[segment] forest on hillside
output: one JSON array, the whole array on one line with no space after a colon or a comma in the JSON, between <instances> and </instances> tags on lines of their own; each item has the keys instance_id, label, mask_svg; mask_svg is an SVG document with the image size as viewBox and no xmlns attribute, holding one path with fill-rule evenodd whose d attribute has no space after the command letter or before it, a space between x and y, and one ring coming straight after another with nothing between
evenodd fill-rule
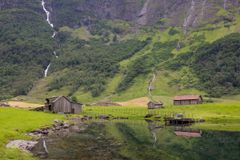
<instances>
[{"instance_id":1,"label":"forest on hillside","mask_svg":"<svg viewBox=\"0 0 240 160\"><path fill-rule=\"evenodd\" d=\"M0 12L0 67L0 99L3 99L19 95L26 95L30 91L34 84L39 78L43 77L43 71L46 67L53 56L52 54L54 46L55 46L54 42L51 38L51 30L48 26L44 21L43 17L37 13L29 10L23 9L11 9Z\"/></svg>"},{"instance_id":2,"label":"forest on hillside","mask_svg":"<svg viewBox=\"0 0 240 160\"><path fill-rule=\"evenodd\" d=\"M197 78L198 76L199 82L194 87L204 91L210 95L208 96L219 97L224 95L235 94L239 93L240 89L240 33L233 33L218 40L212 43L206 44L203 45L193 52L190 52L186 54L179 56L170 63L167 67L173 70L179 69L185 66L187 66L192 69L192 71Z\"/></svg>"}]
</instances>

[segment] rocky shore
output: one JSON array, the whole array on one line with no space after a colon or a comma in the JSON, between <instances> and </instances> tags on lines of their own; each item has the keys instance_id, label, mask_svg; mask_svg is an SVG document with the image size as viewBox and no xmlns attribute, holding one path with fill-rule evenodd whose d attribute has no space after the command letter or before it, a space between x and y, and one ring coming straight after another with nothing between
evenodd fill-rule
<instances>
[{"instance_id":1,"label":"rocky shore","mask_svg":"<svg viewBox=\"0 0 240 160\"><path fill-rule=\"evenodd\" d=\"M48 146L47 141L49 137L54 136L63 137L67 137L73 133L78 133L83 132L88 128L88 124L86 122L93 119L93 117L89 116L84 116L82 117L66 117L66 121L60 120L54 120L52 126L37 129L30 132L26 133L27 135L32 137L32 139L30 140L14 140L9 142L6 146L8 148L16 148L20 150L25 152L34 153L34 157L35 156L42 158L46 158L48 155ZM114 117L111 115L97 115L99 116L95 117L96 119L103 120L127 119L129 118L124 117Z\"/></svg>"},{"instance_id":2,"label":"rocky shore","mask_svg":"<svg viewBox=\"0 0 240 160\"><path fill-rule=\"evenodd\" d=\"M46 153L44 153L44 155L47 154L47 147L44 139L51 135L63 136L67 136L70 132L79 132L83 131L87 128L87 124L83 122L86 122L84 121L91 119L87 116L82 118L78 117L70 118L67 123L62 120L54 120L53 125L49 127L41 128L34 130L26 134L32 137L32 139L30 140L14 140L9 142L6 146L8 148L16 148L26 152L31 152L34 148L34 147L40 143L41 144L42 144L45 149Z\"/></svg>"}]
</instances>

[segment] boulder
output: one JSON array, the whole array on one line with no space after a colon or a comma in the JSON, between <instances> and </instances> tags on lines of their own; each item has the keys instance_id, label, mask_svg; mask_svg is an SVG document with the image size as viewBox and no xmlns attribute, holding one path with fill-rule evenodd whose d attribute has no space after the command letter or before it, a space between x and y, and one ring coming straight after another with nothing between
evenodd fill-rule
<instances>
[{"instance_id":1,"label":"boulder","mask_svg":"<svg viewBox=\"0 0 240 160\"><path fill-rule=\"evenodd\" d=\"M60 120L54 120L53 128L54 127L55 128L59 128L60 126L60 129L63 125L64 127L64 122Z\"/></svg>"},{"instance_id":2,"label":"boulder","mask_svg":"<svg viewBox=\"0 0 240 160\"><path fill-rule=\"evenodd\" d=\"M28 152L32 150L34 146L38 143L37 141L33 141L21 140L15 140L10 142L5 146L8 148L16 148L21 150L24 151Z\"/></svg>"},{"instance_id":3,"label":"boulder","mask_svg":"<svg viewBox=\"0 0 240 160\"><path fill-rule=\"evenodd\" d=\"M63 128L66 129L70 127L70 125L68 123L64 123Z\"/></svg>"}]
</instances>

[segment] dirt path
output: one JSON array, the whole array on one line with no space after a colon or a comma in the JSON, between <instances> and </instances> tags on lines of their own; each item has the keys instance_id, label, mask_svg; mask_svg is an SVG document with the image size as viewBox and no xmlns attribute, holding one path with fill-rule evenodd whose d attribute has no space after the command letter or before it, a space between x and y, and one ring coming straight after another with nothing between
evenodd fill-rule
<instances>
[{"instance_id":1,"label":"dirt path","mask_svg":"<svg viewBox=\"0 0 240 160\"><path fill-rule=\"evenodd\" d=\"M148 102L149 102L149 98L147 97L142 97L140 98L139 98L131 100L124 102L117 102L117 103L122 105L123 106L134 106L132 107L136 106L141 107L146 107Z\"/></svg>"},{"instance_id":2,"label":"dirt path","mask_svg":"<svg viewBox=\"0 0 240 160\"><path fill-rule=\"evenodd\" d=\"M43 104L30 103L26 102L16 101L9 101L8 104L13 107L24 108L35 108L41 106L43 106Z\"/></svg>"}]
</instances>

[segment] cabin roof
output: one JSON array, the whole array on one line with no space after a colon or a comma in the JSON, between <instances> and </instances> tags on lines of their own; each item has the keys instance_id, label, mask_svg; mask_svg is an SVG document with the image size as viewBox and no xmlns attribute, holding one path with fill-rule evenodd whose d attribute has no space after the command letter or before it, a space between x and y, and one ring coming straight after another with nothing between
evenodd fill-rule
<instances>
[{"instance_id":1,"label":"cabin roof","mask_svg":"<svg viewBox=\"0 0 240 160\"><path fill-rule=\"evenodd\" d=\"M73 103L77 104L82 105L81 103L72 102L68 97L64 96L54 96L56 97L51 97L46 99L47 101L48 99L50 103L54 103L59 100L59 99L64 98L71 103Z\"/></svg>"},{"instance_id":2,"label":"cabin roof","mask_svg":"<svg viewBox=\"0 0 240 160\"><path fill-rule=\"evenodd\" d=\"M152 103L156 105L162 105L164 104L160 101L156 102L158 101L149 101L148 104Z\"/></svg>"},{"instance_id":3,"label":"cabin roof","mask_svg":"<svg viewBox=\"0 0 240 160\"><path fill-rule=\"evenodd\" d=\"M175 100L197 100L202 99L202 96L200 95L183 95L179 96L175 96L174 99Z\"/></svg>"}]
</instances>

